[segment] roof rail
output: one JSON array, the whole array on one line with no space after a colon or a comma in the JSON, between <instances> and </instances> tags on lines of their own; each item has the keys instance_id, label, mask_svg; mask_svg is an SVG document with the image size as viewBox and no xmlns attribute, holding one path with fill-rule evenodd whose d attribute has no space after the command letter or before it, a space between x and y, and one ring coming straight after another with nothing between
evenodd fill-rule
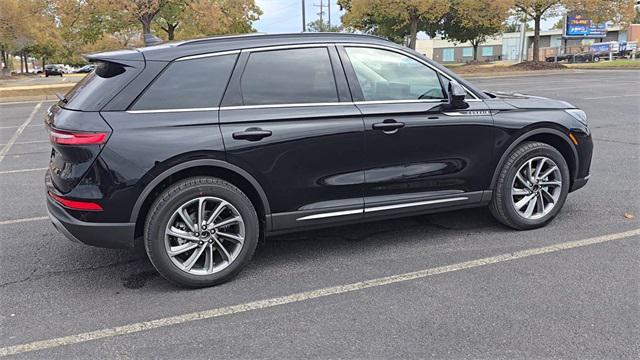
<instances>
[{"instance_id":1,"label":"roof rail","mask_svg":"<svg viewBox=\"0 0 640 360\"><path fill-rule=\"evenodd\" d=\"M181 46L206 43L230 39L241 39L255 37L281 38L292 37L318 37L320 38L329 36L348 37L365 37L373 39L388 41L385 39L377 36L366 34L345 33L333 32L306 32L302 33L279 33L275 34L257 33L252 33L236 35L227 35L215 36L204 38L182 41L175 46Z\"/></svg>"}]
</instances>

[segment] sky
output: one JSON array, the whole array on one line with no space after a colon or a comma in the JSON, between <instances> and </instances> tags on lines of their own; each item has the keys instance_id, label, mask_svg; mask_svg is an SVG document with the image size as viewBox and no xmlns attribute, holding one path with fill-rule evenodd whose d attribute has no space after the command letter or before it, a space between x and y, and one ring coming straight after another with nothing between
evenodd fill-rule
<instances>
[{"instance_id":1,"label":"sky","mask_svg":"<svg viewBox=\"0 0 640 360\"><path fill-rule=\"evenodd\" d=\"M298 32L302 31L302 17L301 12L302 4L302 0L256 0L256 4L262 9L263 13L259 21L254 22L254 27L258 32L269 33ZM307 24L318 19L320 0L304 0L306 12L306 22ZM326 19L327 13L327 3L331 3L331 25L340 25L340 17L343 13L340 10L335 0L322 0L325 12L324 19ZM549 30L559 18L551 18L542 22L542 30ZM426 38L426 35L422 34L420 38ZM534 24L530 23L531 27Z\"/></svg>"},{"instance_id":2,"label":"sky","mask_svg":"<svg viewBox=\"0 0 640 360\"><path fill-rule=\"evenodd\" d=\"M259 21L254 22L254 28L259 32L271 33L294 32L300 32L302 29L302 17L301 13L302 5L302 0L256 0L256 4L262 9L263 13ZM340 17L342 14L335 0L322 0L323 8L325 13L323 18L326 23L327 11L327 3L331 3L331 24L336 25L340 24ZM318 19L320 0L305 0L306 23L314 21Z\"/></svg>"}]
</instances>

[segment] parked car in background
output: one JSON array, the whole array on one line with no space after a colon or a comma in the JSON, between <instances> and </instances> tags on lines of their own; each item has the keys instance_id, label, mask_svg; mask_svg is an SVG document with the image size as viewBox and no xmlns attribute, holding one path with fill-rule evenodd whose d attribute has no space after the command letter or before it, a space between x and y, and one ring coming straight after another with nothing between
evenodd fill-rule
<instances>
[{"instance_id":1,"label":"parked car in background","mask_svg":"<svg viewBox=\"0 0 640 360\"><path fill-rule=\"evenodd\" d=\"M90 64L83 66L79 69L74 71L74 73L88 73L94 70L95 69L95 65L93 64Z\"/></svg>"},{"instance_id":2,"label":"parked car in background","mask_svg":"<svg viewBox=\"0 0 640 360\"><path fill-rule=\"evenodd\" d=\"M567 61L570 63L596 62L598 62L603 58L603 54L599 53L587 52L583 52L577 54L571 55L567 57Z\"/></svg>"},{"instance_id":3,"label":"parked car in background","mask_svg":"<svg viewBox=\"0 0 640 360\"><path fill-rule=\"evenodd\" d=\"M49 110L45 121L53 148L45 178L48 212L56 228L72 240L100 247L144 247L154 267L168 280L187 287L211 286L231 279L249 262L260 239L275 234L473 207L487 206L498 221L511 228L521 230L546 226L560 211L569 193L583 187L589 178L593 143L585 112L566 102L534 96L484 92L445 68L414 51L373 36L331 33L214 37L138 49L93 54L86 57L98 66Z\"/></svg>"},{"instance_id":4,"label":"parked car in background","mask_svg":"<svg viewBox=\"0 0 640 360\"><path fill-rule=\"evenodd\" d=\"M45 65L44 70L45 77L47 77L51 75L57 75L62 77L64 72L63 68L60 66L56 64L47 64L49 65Z\"/></svg>"},{"instance_id":5,"label":"parked car in background","mask_svg":"<svg viewBox=\"0 0 640 360\"><path fill-rule=\"evenodd\" d=\"M546 57L545 60L547 62L560 62L569 59L567 58L573 55L563 55L565 54L561 55Z\"/></svg>"}]
</instances>

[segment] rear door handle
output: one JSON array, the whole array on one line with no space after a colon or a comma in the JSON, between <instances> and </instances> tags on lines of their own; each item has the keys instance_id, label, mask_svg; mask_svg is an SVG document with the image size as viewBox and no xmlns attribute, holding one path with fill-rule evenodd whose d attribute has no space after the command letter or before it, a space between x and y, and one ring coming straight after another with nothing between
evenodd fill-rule
<instances>
[{"instance_id":1,"label":"rear door handle","mask_svg":"<svg viewBox=\"0 0 640 360\"><path fill-rule=\"evenodd\" d=\"M248 128L243 131L233 133L232 136L234 139L239 140L258 141L273 134L270 130L264 130L260 128L256 128L252 127L253 128Z\"/></svg>"},{"instance_id":2,"label":"rear door handle","mask_svg":"<svg viewBox=\"0 0 640 360\"><path fill-rule=\"evenodd\" d=\"M392 119L387 119L380 123L375 123L371 126L375 130L381 130L385 132L394 132L401 128L405 126L405 123L401 122L398 122Z\"/></svg>"}]
</instances>

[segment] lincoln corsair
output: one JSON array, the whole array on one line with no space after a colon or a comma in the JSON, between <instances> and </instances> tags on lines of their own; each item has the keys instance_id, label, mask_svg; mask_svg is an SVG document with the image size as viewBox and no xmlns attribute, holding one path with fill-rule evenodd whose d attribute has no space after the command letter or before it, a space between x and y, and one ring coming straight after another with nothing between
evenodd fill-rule
<instances>
[{"instance_id":1,"label":"lincoln corsair","mask_svg":"<svg viewBox=\"0 0 640 360\"><path fill-rule=\"evenodd\" d=\"M168 280L186 287L210 286L231 279L249 262L260 239L270 235L316 228L473 207L487 206L499 222L518 231L544 226L558 214L570 192L580 188L588 181L593 144L585 113L566 102L524 95L484 92L419 53L373 36L317 33L219 37L164 44L144 48L86 55L96 68L49 110L45 121L53 148L46 180L48 212L56 228L72 240L99 247L144 247L154 267Z\"/></svg>"}]
</instances>

